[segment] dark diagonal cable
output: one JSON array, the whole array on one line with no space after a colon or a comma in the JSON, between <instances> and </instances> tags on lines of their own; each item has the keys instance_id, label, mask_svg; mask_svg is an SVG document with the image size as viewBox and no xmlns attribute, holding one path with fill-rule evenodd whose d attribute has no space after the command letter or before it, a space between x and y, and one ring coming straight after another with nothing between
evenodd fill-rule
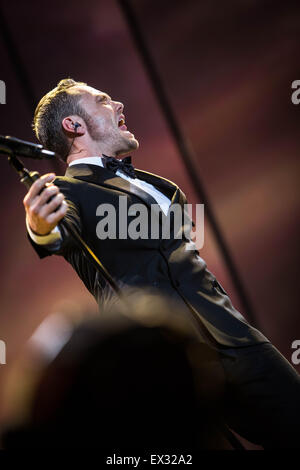
<instances>
[{"instance_id":1,"label":"dark diagonal cable","mask_svg":"<svg viewBox=\"0 0 300 470\"><path fill-rule=\"evenodd\" d=\"M139 53L164 116L171 133L176 143L188 174L193 184L200 199L205 205L205 212L214 233L217 242L231 277L239 296L244 312L250 322L255 326L256 322L252 306L239 275L227 245L225 241L203 186L200 180L197 176L197 170L193 162L192 152L187 143L180 128L167 97L164 87L157 68L148 48L136 15L131 5L131 2L127 0L118 0L127 23L135 45Z\"/></svg>"}]
</instances>

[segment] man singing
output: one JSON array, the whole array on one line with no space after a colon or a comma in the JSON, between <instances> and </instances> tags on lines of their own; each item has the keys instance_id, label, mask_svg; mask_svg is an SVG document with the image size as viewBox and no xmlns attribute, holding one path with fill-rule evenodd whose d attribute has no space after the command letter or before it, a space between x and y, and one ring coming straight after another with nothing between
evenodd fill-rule
<instances>
[{"instance_id":1,"label":"man singing","mask_svg":"<svg viewBox=\"0 0 300 470\"><path fill-rule=\"evenodd\" d=\"M41 258L54 254L62 255L73 267L100 306L113 301L114 293L65 228L56 226L63 217L75 229L100 260L121 289L151 287L177 301L183 313L198 328L200 341L204 341L217 351L226 377L226 421L228 426L249 440L266 448L297 447L298 422L300 418L300 379L298 374L261 332L251 326L233 306L227 294L206 265L196 249L191 249L192 242L181 224L182 237L151 237L151 224L161 224L163 217L168 215L174 205L184 206L187 202L184 193L173 182L148 172L134 169L128 160L118 159L139 147L138 141L126 127L123 104L113 100L109 95L80 82L66 78L40 100L34 115L34 130L41 144L60 155L68 166L64 177L57 177L53 174L44 175L32 185L24 199L27 229L31 243ZM140 238L120 235L120 198L128 208L127 225L134 219L130 209L138 202L146 208L149 236ZM115 209L116 236L97 237L97 225L104 212L98 209L108 204ZM151 217L151 208L154 204L161 209L162 217Z\"/></svg>"}]
</instances>

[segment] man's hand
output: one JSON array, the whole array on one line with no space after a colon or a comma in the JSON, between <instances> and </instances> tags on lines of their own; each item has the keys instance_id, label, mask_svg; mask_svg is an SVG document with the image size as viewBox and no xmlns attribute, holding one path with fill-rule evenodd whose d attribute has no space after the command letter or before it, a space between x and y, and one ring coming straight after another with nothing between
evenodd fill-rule
<instances>
[{"instance_id":1,"label":"man's hand","mask_svg":"<svg viewBox=\"0 0 300 470\"><path fill-rule=\"evenodd\" d=\"M55 174L51 173L42 176L32 184L23 201L29 225L32 231L38 235L46 235L50 233L67 212L67 203L65 202L64 195L60 192L58 187L51 183L55 178ZM48 199L52 198L51 201Z\"/></svg>"}]
</instances>

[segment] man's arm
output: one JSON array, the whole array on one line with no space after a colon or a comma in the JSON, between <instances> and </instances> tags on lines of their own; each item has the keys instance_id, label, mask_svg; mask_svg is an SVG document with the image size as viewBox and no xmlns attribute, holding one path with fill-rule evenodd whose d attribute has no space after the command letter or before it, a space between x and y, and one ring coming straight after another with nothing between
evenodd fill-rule
<instances>
[{"instance_id":1,"label":"man's arm","mask_svg":"<svg viewBox=\"0 0 300 470\"><path fill-rule=\"evenodd\" d=\"M23 201L26 213L26 218L31 231L38 236L42 236L49 235L53 229L57 226L58 222L64 217L67 211L67 206L64 196L57 186L52 183L56 175L50 173L42 176L37 180L33 184L30 188Z\"/></svg>"},{"instance_id":2,"label":"man's arm","mask_svg":"<svg viewBox=\"0 0 300 470\"><path fill-rule=\"evenodd\" d=\"M98 299L101 294L101 281L95 267L82 254L82 250L78 249L76 241L69 233L67 228L64 224L57 225L62 219L80 235L82 235L82 227L80 213L80 206L74 194L74 189L70 183L64 178L57 178L55 181L55 188L53 189L54 184L50 183L55 175L45 175L35 182L24 199L24 204L26 212L26 222L28 229L28 239L40 258L43 258L53 254L64 256L67 261L72 265L90 292ZM54 198L49 202L50 196Z\"/></svg>"},{"instance_id":3,"label":"man's arm","mask_svg":"<svg viewBox=\"0 0 300 470\"><path fill-rule=\"evenodd\" d=\"M58 226L57 226L47 235L38 235L32 231L27 216L26 218L26 223L27 231L30 237L36 244L41 245L56 245L61 242L62 239L61 232Z\"/></svg>"},{"instance_id":4,"label":"man's arm","mask_svg":"<svg viewBox=\"0 0 300 470\"><path fill-rule=\"evenodd\" d=\"M81 229L80 219L77 206L71 200L67 200L63 193L68 197L68 192L69 186L63 181L57 180L55 186L52 182L55 176L54 174L48 174L43 176L33 184L24 199L24 203L26 214L26 222L29 240L40 258L54 254L64 254L67 248L71 246L73 241L64 227L58 227L57 225L63 217L80 233ZM62 192L58 186L61 186Z\"/></svg>"}]
</instances>

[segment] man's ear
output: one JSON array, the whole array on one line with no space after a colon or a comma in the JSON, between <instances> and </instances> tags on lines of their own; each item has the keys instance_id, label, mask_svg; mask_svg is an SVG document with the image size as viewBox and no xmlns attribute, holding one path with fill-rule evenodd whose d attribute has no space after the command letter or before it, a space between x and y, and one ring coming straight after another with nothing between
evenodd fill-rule
<instances>
[{"instance_id":1,"label":"man's ear","mask_svg":"<svg viewBox=\"0 0 300 470\"><path fill-rule=\"evenodd\" d=\"M65 132L69 135L73 137L76 135L81 136L85 134L86 128L85 130L85 125L82 119L78 117L74 116L67 116L69 117L65 117L62 121L62 126Z\"/></svg>"}]
</instances>

